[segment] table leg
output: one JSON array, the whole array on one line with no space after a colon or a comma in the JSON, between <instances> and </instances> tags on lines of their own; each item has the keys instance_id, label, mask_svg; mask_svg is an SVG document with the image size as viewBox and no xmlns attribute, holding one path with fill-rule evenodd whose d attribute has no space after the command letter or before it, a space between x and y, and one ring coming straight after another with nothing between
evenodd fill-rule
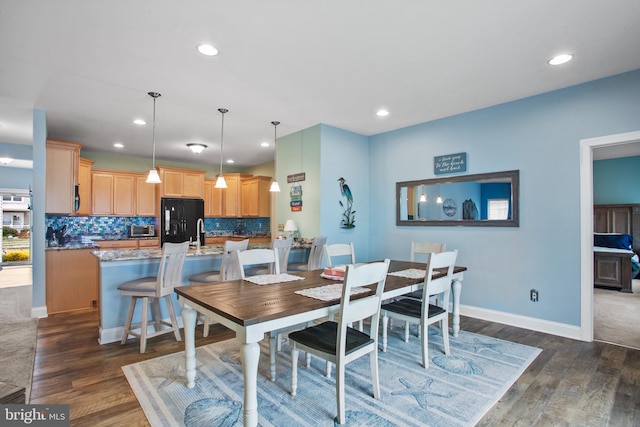
<instances>
[{"instance_id":1,"label":"table leg","mask_svg":"<svg viewBox=\"0 0 640 427\"><path fill-rule=\"evenodd\" d=\"M195 347L195 331L197 312L189 307L183 307L182 315L183 321L185 340L186 372L187 384L188 388L193 388L195 385L196 368Z\"/></svg>"},{"instance_id":2,"label":"table leg","mask_svg":"<svg viewBox=\"0 0 640 427\"><path fill-rule=\"evenodd\" d=\"M257 375L260 352L259 343L241 343L241 359L243 367L244 381L244 426L250 427L257 426L258 422L257 393Z\"/></svg>"},{"instance_id":3,"label":"table leg","mask_svg":"<svg viewBox=\"0 0 640 427\"><path fill-rule=\"evenodd\" d=\"M460 314L459 310L461 287L462 289L462 284L460 279L453 279L452 282L453 301L452 324L453 336L457 338L460 328Z\"/></svg>"}]
</instances>

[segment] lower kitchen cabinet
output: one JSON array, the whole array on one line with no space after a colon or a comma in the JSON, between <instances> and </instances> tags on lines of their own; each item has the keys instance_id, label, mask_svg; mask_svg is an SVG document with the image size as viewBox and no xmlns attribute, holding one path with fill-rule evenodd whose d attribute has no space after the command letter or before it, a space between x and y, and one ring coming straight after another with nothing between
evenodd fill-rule
<instances>
[{"instance_id":1,"label":"lower kitchen cabinet","mask_svg":"<svg viewBox=\"0 0 640 427\"><path fill-rule=\"evenodd\" d=\"M46 302L48 314L72 311L92 308L98 306L98 259L90 254L94 249L50 249L46 252Z\"/></svg>"}]
</instances>

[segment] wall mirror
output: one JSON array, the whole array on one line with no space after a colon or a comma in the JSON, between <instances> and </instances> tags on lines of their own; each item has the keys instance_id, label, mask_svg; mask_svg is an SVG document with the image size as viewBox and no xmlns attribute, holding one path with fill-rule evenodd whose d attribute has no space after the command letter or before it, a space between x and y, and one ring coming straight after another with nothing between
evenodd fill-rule
<instances>
[{"instance_id":1,"label":"wall mirror","mask_svg":"<svg viewBox=\"0 0 640 427\"><path fill-rule=\"evenodd\" d=\"M411 226L417 225L428 226L492 226L519 227L519 170L499 172L400 182L396 182L396 224Z\"/></svg>"}]
</instances>

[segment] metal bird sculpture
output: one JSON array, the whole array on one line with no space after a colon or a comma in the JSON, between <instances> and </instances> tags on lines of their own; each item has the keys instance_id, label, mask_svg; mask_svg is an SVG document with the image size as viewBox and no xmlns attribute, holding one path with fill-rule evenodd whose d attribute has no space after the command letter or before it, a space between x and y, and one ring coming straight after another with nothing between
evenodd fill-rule
<instances>
[{"instance_id":1,"label":"metal bird sculpture","mask_svg":"<svg viewBox=\"0 0 640 427\"><path fill-rule=\"evenodd\" d=\"M341 228L355 228L355 212L352 208L353 202L353 196L349 187L345 182L345 179L342 177L338 179L340 186L341 195L347 199L346 205L341 201L339 201L340 206L344 208L342 216L341 224Z\"/></svg>"}]
</instances>

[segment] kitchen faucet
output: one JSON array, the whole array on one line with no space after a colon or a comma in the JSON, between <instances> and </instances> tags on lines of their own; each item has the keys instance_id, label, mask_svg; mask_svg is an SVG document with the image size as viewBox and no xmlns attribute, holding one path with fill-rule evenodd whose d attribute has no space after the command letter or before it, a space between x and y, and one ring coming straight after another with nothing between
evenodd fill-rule
<instances>
[{"instance_id":1,"label":"kitchen faucet","mask_svg":"<svg viewBox=\"0 0 640 427\"><path fill-rule=\"evenodd\" d=\"M202 218L198 218L197 223L197 239L196 246L197 250L200 250L201 246L201 242L200 233L204 233L205 232L205 228L204 221Z\"/></svg>"}]
</instances>

